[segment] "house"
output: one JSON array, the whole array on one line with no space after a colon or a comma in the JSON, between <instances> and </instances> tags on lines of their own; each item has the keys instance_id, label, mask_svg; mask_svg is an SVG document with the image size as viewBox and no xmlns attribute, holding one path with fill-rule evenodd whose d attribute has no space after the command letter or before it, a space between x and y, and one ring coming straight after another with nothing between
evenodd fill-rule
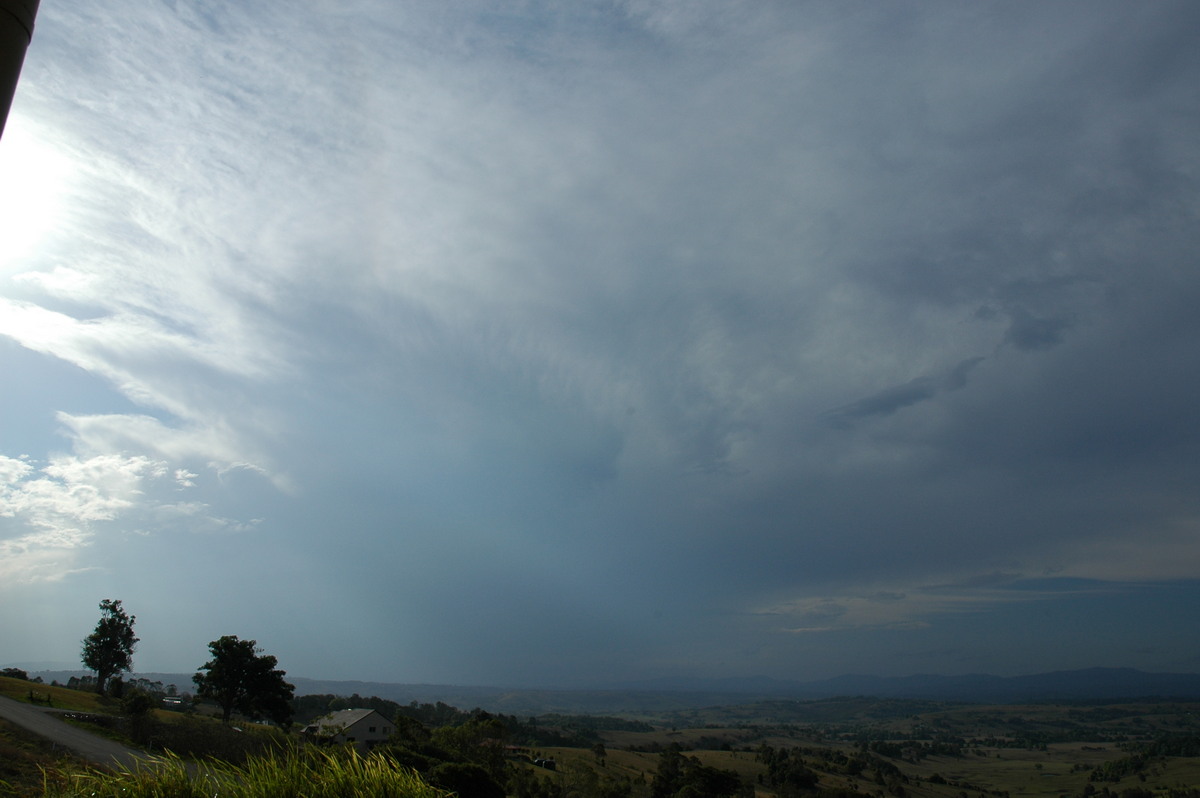
<instances>
[{"instance_id":1,"label":"house","mask_svg":"<svg viewBox=\"0 0 1200 798\"><path fill-rule=\"evenodd\" d=\"M395 729L394 724L374 709L346 709L322 717L315 720L303 730L305 734L323 741L339 743L350 743L363 752L389 739Z\"/></svg>"}]
</instances>

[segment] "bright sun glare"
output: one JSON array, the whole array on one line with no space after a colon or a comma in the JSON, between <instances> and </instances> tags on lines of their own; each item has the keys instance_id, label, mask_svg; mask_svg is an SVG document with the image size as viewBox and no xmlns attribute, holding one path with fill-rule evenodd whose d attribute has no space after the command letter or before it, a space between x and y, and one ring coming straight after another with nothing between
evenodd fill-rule
<instances>
[{"instance_id":1,"label":"bright sun glare","mask_svg":"<svg viewBox=\"0 0 1200 798\"><path fill-rule=\"evenodd\" d=\"M22 123L20 117L10 117L0 140L0 270L7 272L19 268L21 263L56 225L61 223L60 215L73 167L71 160L40 139L34 128Z\"/></svg>"}]
</instances>

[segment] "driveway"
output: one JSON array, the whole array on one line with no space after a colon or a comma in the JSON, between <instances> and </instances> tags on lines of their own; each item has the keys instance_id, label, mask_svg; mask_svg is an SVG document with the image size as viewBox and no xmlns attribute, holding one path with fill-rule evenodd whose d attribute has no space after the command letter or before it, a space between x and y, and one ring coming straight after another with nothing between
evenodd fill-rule
<instances>
[{"instance_id":1,"label":"driveway","mask_svg":"<svg viewBox=\"0 0 1200 798\"><path fill-rule=\"evenodd\" d=\"M140 762L144 763L153 760L152 756L144 752L129 748L71 725L56 717L56 711L18 702L0 695L0 717L67 748L97 764L133 768Z\"/></svg>"}]
</instances>

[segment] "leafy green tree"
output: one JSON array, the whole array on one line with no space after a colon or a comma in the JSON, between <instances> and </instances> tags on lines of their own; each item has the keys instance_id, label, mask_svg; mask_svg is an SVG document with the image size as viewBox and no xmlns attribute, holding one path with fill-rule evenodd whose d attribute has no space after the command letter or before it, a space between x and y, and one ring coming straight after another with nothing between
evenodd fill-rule
<instances>
[{"instance_id":1,"label":"leafy green tree","mask_svg":"<svg viewBox=\"0 0 1200 798\"><path fill-rule=\"evenodd\" d=\"M136 740L143 741L147 736L147 731L151 725L152 711L158 706L159 702L154 696L143 690L134 688L126 691L121 700L121 712L129 721L131 736Z\"/></svg>"},{"instance_id":2,"label":"leafy green tree","mask_svg":"<svg viewBox=\"0 0 1200 798\"><path fill-rule=\"evenodd\" d=\"M660 753L658 768L651 785L651 792L652 798L672 798L683 786L685 782L685 759L678 744L673 743L669 748Z\"/></svg>"},{"instance_id":3,"label":"leafy green tree","mask_svg":"<svg viewBox=\"0 0 1200 798\"><path fill-rule=\"evenodd\" d=\"M241 640L235 636L227 635L209 643L212 659L203 665L193 678L199 697L214 700L222 709L222 718L227 724L234 710L253 719L264 717L282 725L289 725L292 715L292 703L294 686L284 681L285 671L276 669L277 660L274 656L262 654L255 640Z\"/></svg>"},{"instance_id":4,"label":"leafy green tree","mask_svg":"<svg viewBox=\"0 0 1200 798\"><path fill-rule=\"evenodd\" d=\"M128 717L143 717L147 715L158 705L158 701L148 692L138 689L131 689L123 696L121 702L121 712Z\"/></svg>"},{"instance_id":5,"label":"leafy green tree","mask_svg":"<svg viewBox=\"0 0 1200 798\"><path fill-rule=\"evenodd\" d=\"M475 717L460 725L435 729L432 733L432 742L455 756L461 761L474 763L482 766L494 777L501 778L504 770L504 746L506 730L502 722L490 714L481 712Z\"/></svg>"},{"instance_id":6,"label":"leafy green tree","mask_svg":"<svg viewBox=\"0 0 1200 798\"><path fill-rule=\"evenodd\" d=\"M96 672L96 688L99 695L104 695L109 678L131 669L133 652L139 639L134 634L133 628L136 618L126 613L120 600L106 599L100 602L101 617L92 633L83 641L82 662L87 668Z\"/></svg>"},{"instance_id":7,"label":"leafy green tree","mask_svg":"<svg viewBox=\"0 0 1200 798\"><path fill-rule=\"evenodd\" d=\"M651 784L651 798L717 798L737 795L741 790L741 781L735 772L704 765L697 758L684 756L678 744L673 745L660 753L659 766Z\"/></svg>"},{"instance_id":8,"label":"leafy green tree","mask_svg":"<svg viewBox=\"0 0 1200 798\"><path fill-rule=\"evenodd\" d=\"M428 776L430 782L452 793L473 798L505 798L505 790L483 766L474 763L454 762L446 762L437 765L430 770Z\"/></svg>"},{"instance_id":9,"label":"leafy green tree","mask_svg":"<svg viewBox=\"0 0 1200 798\"><path fill-rule=\"evenodd\" d=\"M759 748L757 759L767 766L766 784L776 789L781 798L789 798L806 793L818 785L818 775L808 767L797 751L784 748L776 749L764 744Z\"/></svg>"}]
</instances>

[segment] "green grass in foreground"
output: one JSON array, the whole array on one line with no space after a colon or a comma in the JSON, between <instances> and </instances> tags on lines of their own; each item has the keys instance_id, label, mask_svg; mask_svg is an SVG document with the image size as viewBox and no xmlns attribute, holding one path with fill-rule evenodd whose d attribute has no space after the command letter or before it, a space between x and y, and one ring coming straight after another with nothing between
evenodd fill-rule
<instances>
[{"instance_id":1,"label":"green grass in foreground","mask_svg":"<svg viewBox=\"0 0 1200 798\"><path fill-rule=\"evenodd\" d=\"M165 796L172 798L349 798L445 798L445 793L427 784L414 772L395 766L382 756L361 756L351 751L308 750L293 751L276 757L254 757L239 768L216 760L192 767L178 758L172 757L134 769L108 773L85 772L68 775L54 784L47 785L46 798L157 798Z\"/></svg>"},{"instance_id":2,"label":"green grass in foreground","mask_svg":"<svg viewBox=\"0 0 1200 798\"><path fill-rule=\"evenodd\" d=\"M44 774L70 770L80 770L87 766L83 760L72 756L51 743L5 721L0 720L0 798L36 798L43 795Z\"/></svg>"}]
</instances>

